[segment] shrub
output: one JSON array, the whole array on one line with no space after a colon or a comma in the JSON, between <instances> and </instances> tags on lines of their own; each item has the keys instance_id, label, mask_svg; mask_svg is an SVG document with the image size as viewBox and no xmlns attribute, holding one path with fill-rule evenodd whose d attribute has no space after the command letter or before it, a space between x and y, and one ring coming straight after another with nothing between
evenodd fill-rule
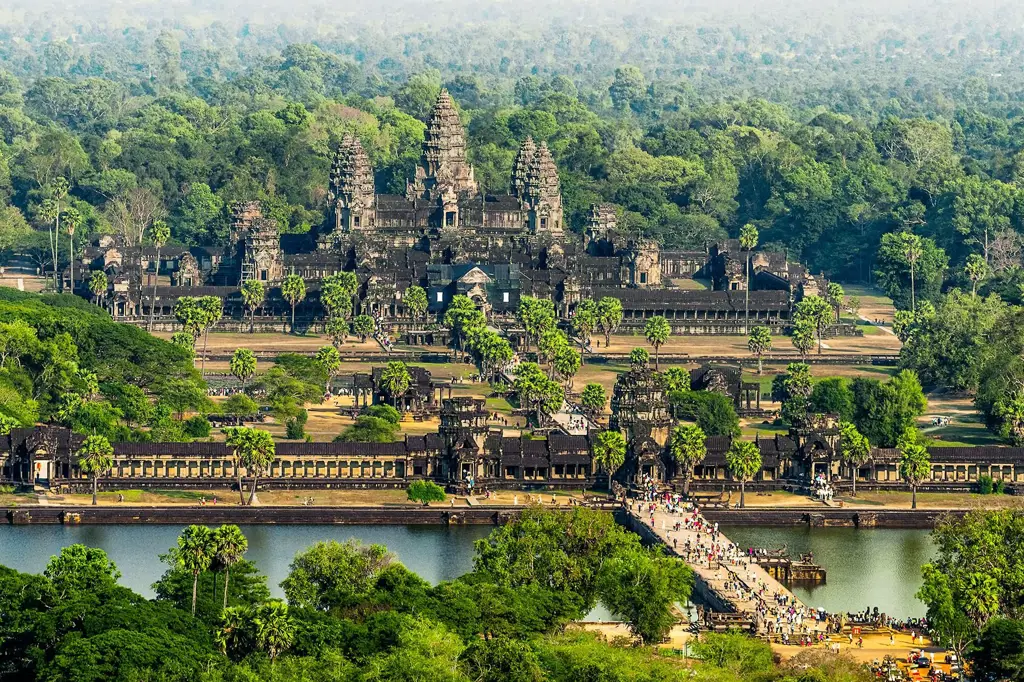
<instances>
[{"instance_id":1,"label":"shrub","mask_svg":"<svg viewBox=\"0 0 1024 682\"><path fill-rule=\"evenodd\" d=\"M978 477L978 485L979 493L983 495L993 494L993 479L987 475L983 475Z\"/></svg>"},{"instance_id":2,"label":"shrub","mask_svg":"<svg viewBox=\"0 0 1024 682\"><path fill-rule=\"evenodd\" d=\"M430 502L437 501L441 502L447 499L447 495L442 487L430 481L418 480L411 483L407 490L407 495L409 500L423 503L425 505Z\"/></svg>"},{"instance_id":3,"label":"shrub","mask_svg":"<svg viewBox=\"0 0 1024 682\"><path fill-rule=\"evenodd\" d=\"M209 436L211 432L211 427L210 423L206 417L200 415L196 415L188 419L183 422L183 430L186 435L191 438L205 438Z\"/></svg>"},{"instance_id":4,"label":"shrub","mask_svg":"<svg viewBox=\"0 0 1024 682\"><path fill-rule=\"evenodd\" d=\"M994 481L993 488L993 494L1004 494L1005 490L1005 482L1002 480Z\"/></svg>"},{"instance_id":5,"label":"shrub","mask_svg":"<svg viewBox=\"0 0 1024 682\"><path fill-rule=\"evenodd\" d=\"M286 422L286 431L285 438L292 440L303 440L305 436L304 423L300 422L298 418L294 419L291 419Z\"/></svg>"}]
</instances>

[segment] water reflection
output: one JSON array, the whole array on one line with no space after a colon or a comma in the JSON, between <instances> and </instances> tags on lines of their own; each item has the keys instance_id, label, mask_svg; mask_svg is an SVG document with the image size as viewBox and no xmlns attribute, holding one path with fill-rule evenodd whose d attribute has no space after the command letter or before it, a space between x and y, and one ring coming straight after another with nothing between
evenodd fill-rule
<instances>
[{"instance_id":1,"label":"water reflection","mask_svg":"<svg viewBox=\"0 0 1024 682\"><path fill-rule=\"evenodd\" d=\"M741 547L754 546L774 549L786 546L792 556L813 551L815 561L826 569L828 581L825 585L794 588L795 594L807 604L831 611L857 611L876 606L883 612L900 618L925 616L925 606L914 596L922 584L921 567L935 556L935 549L926 530L892 529L723 527L723 532Z\"/></svg>"}]
</instances>

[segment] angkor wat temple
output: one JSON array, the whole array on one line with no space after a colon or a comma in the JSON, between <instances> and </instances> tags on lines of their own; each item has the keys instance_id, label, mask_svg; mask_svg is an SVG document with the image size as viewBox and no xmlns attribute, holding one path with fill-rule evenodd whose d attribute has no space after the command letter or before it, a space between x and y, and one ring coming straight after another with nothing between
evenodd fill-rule
<instances>
[{"instance_id":1,"label":"angkor wat temple","mask_svg":"<svg viewBox=\"0 0 1024 682\"><path fill-rule=\"evenodd\" d=\"M88 250L78 270L84 282L90 269L105 269L112 283L105 304L117 320L146 319L154 305L158 321L171 322L174 303L182 296L215 295L225 299L225 327L244 318L239 286L249 278L266 282L270 296L259 312L258 325L279 330L288 308L276 287L287 274L296 273L306 279L308 295L297 311L303 325L315 325L323 316L316 295L321 278L344 270L356 272L360 283L360 311L387 316L399 329L408 324L402 296L410 285L427 289L431 311L440 312L456 293L468 295L485 311L499 317L514 310L523 294L552 299L564 316L584 297L614 296L623 302L626 329L657 313L668 317L676 333L742 333L748 260L750 271L749 319L759 324L785 327L795 300L821 291L825 283L777 252L743 251L735 239L712 244L699 251L662 250L653 240L620 234L613 206L593 204L583 235L567 230L557 169L547 145L526 138L515 157L507 194L495 196L480 190L467 156L465 132L449 93L442 91L431 113L418 166L403 195L376 193L370 159L356 136L345 135L338 148L330 171L328 220L308 235L280 235L276 222L264 216L257 202L236 205L227 247L163 247L158 263L155 247L123 248L110 239ZM77 291L90 295L80 282Z\"/></svg>"}]
</instances>

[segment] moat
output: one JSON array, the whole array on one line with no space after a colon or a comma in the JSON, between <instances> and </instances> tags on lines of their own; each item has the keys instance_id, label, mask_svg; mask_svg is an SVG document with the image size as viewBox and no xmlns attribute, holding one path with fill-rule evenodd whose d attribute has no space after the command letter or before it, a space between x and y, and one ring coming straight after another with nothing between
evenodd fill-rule
<instances>
[{"instance_id":1,"label":"moat","mask_svg":"<svg viewBox=\"0 0 1024 682\"><path fill-rule=\"evenodd\" d=\"M776 528L724 527L726 535L742 546L785 547L793 554L811 551L828 572L828 584L812 587L793 587L794 593L807 604L830 610L859 610L874 605L894 617L924 616L924 606L914 596L921 584L920 567L935 555L927 530L856 529L850 528ZM291 526L255 525L242 527L251 547L247 555L267 576L272 593L282 595L278 584L287 575L289 563L296 552L320 540L356 538L366 543L385 543L408 568L433 583L458 577L472 568L473 543L490 532L490 526L367 526L311 525ZM122 572L121 583L146 596L152 596L151 585L165 570L158 557L174 544L181 527L170 525L125 526L0 526L0 563L24 572L42 572L48 559L62 547L78 542L104 549Z\"/></svg>"}]
</instances>

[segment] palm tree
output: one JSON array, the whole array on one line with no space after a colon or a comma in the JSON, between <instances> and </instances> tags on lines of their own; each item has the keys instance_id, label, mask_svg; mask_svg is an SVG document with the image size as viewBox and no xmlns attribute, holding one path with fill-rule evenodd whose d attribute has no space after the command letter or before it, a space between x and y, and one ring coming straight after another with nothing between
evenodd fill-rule
<instances>
[{"instance_id":1,"label":"palm tree","mask_svg":"<svg viewBox=\"0 0 1024 682\"><path fill-rule=\"evenodd\" d=\"M196 613L198 579L200 574L207 570L211 566L215 552L214 533L207 526L190 525L182 532L177 541L178 547L174 554L178 566L193 575L192 602L192 616Z\"/></svg>"},{"instance_id":2,"label":"palm tree","mask_svg":"<svg viewBox=\"0 0 1024 682\"><path fill-rule=\"evenodd\" d=\"M230 373L239 380L244 393L246 381L255 374L257 366L257 359L252 350L245 348L237 348L234 352L230 361Z\"/></svg>"},{"instance_id":3,"label":"palm tree","mask_svg":"<svg viewBox=\"0 0 1024 682\"><path fill-rule=\"evenodd\" d=\"M233 657L237 654L240 658L247 651L251 634L249 631L252 625L253 609L249 606L225 607L221 614L220 626L215 634L216 642L222 653Z\"/></svg>"},{"instance_id":4,"label":"palm tree","mask_svg":"<svg viewBox=\"0 0 1024 682\"><path fill-rule=\"evenodd\" d=\"M920 444L917 434L916 429L908 428L897 442L897 448L900 452L899 469L900 477L906 480L912 491L912 509L916 509L916 496L917 488L931 473L930 455L926 447Z\"/></svg>"},{"instance_id":5,"label":"palm tree","mask_svg":"<svg viewBox=\"0 0 1024 682\"><path fill-rule=\"evenodd\" d=\"M150 306L150 315L147 329L151 332L153 327L157 297L157 287L159 276L161 260L161 250L170 238L170 229L166 222L162 220L157 220L153 222L151 234L151 238L157 250L156 255L156 261Z\"/></svg>"},{"instance_id":6,"label":"palm tree","mask_svg":"<svg viewBox=\"0 0 1024 682\"><path fill-rule=\"evenodd\" d=\"M428 306L428 301L426 291L421 287L414 285L407 288L403 297L404 304L409 311L410 315L414 320L422 317L426 313Z\"/></svg>"},{"instance_id":7,"label":"palm tree","mask_svg":"<svg viewBox=\"0 0 1024 682\"><path fill-rule=\"evenodd\" d=\"M904 256L906 257L910 267L912 313L916 313L915 265L917 261L921 256L923 252L923 243L920 236L907 232L901 234L901 246Z\"/></svg>"},{"instance_id":8,"label":"palm tree","mask_svg":"<svg viewBox=\"0 0 1024 682\"><path fill-rule=\"evenodd\" d=\"M241 291L244 305L248 309L250 317L250 334L254 333L254 321L255 311L265 302L266 296L266 289L263 283L258 280L247 280L242 284Z\"/></svg>"},{"instance_id":9,"label":"palm tree","mask_svg":"<svg viewBox=\"0 0 1024 682\"><path fill-rule=\"evenodd\" d=\"M205 364L209 334L210 330L221 318L223 314L223 300L216 296L203 296L198 299L201 323L204 330L204 338L203 355L201 365L201 375L205 377Z\"/></svg>"},{"instance_id":10,"label":"palm tree","mask_svg":"<svg viewBox=\"0 0 1024 682\"><path fill-rule=\"evenodd\" d=\"M653 347L655 351L656 371L660 370L659 359L659 349L668 339L671 334L671 327L667 320L662 316L654 316L647 321L644 328L644 334L646 339Z\"/></svg>"},{"instance_id":11,"label":"palm tree","mask_svg":"<svg viewBox=\"0 0 1024 682\"><path fill-rule=\"evenodd\" d=\"M740 481L741 487L740 508L745 507L745 483L753 478L762 469L762 460L759 447L753 442L745 441L735 438L726 454L726 462L731 474Z\"/></svg>"},{"instance_id":12,"label":"palm tree","mask_svg":"<svg viewBox=\"0 0 1024 682\"><path fill-rule=\"evenodd\" d=\"M228 608L230 568L242 559L248 547L247 539L237 525L223 525L215 531L216 558L219 564L225 568L223 603L223 609Z\"/></svg>"},{"instance_id":13,"label":"palm tree","mask_svg":"<svg viewBox=\"0 0 1024 682\"><path fill-rule=\"evenodd\" d=\"M598 325L604 334L606 341L606 347L610 345L610 335L618 328L623 318L623 308L620 300L612 297L603 297L598 302L597 315Z\"/></svg>"},{"instance_id":14,"label":"palm tree","mask_svg":"<svg viewBox=\"0 0 1024 682\"><path fill-rule=\"evenodd\" d=\"M96 270L91 272L88 282L88 287L94 298L94 304L99 305L99 300L106 293L109 283L106 273L101 270Z\"/></svg>"},{"instance_id":15,"label":"palm tree","mask_svg":"<svg viewBox=\"0 0 1024 682\"><path fill-rule=\"evenodd\" d=\"M257 648L265 651L273 664L277 656L291 646L294 638L294 627L288 615L288 606L282 600L272 600L256 607L252 621L255 633L255 644Z\"/></svg>"},{"instance_id":16,"label":"palm tree","mask_svg":"<svg viewBox=\"0 0 1024 682\"><path fill-rule=\"evenodd\" d=\"M757 228L751 224L742 226L739 237L739 241L741 249L744 253L746 279L745 294L745 318L744 333L747 333L749 325L749 307L750 273L749 269L750 259L750 252L757 246L759 235Z\"/></svg>"},{"instance_id":17,"label":"palm tree","mask_svg":"<svg viewBox=\"0 0 1024 682\"><path fill-rule=\"evenodd\" d=\"M71 293L73 294L75 290L74 269L74 243L73 239L75 230L81 223L83 218L80 212L76 209L72 207L65 211L64 218L65 230L69 237L69 277Z\"/></svg>"},{"instance_id":18,"label":"palm tree","mask_svg":"<svg viewBox=\"0 0 1024 682\"><path fill-rule=\"evenodd\" d=\"M77 453L78 459L78 465L81 472L91 476L93 484L92 504L97 506L98 486L98 477L113 468L113 449L108 439L101 435L90 435L85 438Z\"/></svg>"},{"instance_id":19,"label":"palm tree","mask_svg":"<svg viewBox=\"0 0 1024 682\"><path fill-rule=\"evenodd\" d=\"M870 445L866 437L859 432L854 424L845 421L840 423L840 432L839 449L841 458L851 467L852 496L856 498L856 485L858 470L870 458Z\"/></svg>"},{"instance_id":20,"label":"palm tree","mask_svg":"<svg viewBox=\"0 0 1024 682\"><path fill-rule=\"evenodd\" d=\"M388 362L386 367L382 371L380 380L382 389L392 398L394 405L397 410L397 399L407 391L411 383L411 377L405 363L398 361Z\"/></svg>"},{"instance_id":21,"label":"palm tree","mask_svg":"<svg viewBox=\"0 0 1024 682\"><path fill-rule=\"evenodd\" d=\"M54 290L58 291L58 255L60 220L63 211L62 202L70 190L70 183L63 177L57 177L48 185L49 197L42 202L39 213L39 217L46 222L48 226L53 263ZM49 227L50 222L54 227Z\"/></svg>"},{"instance_id":22,"label":"palm tree","mask_svg":"<svg viewBox=\"0 0 1024 682\"><path fill-rule=\"evenodd\" d=\"M225 430L227 437L225 442L228 447L232 448L235 460L236 472L240 495L240 503L251 505L254 501L259 477L271 464L275 458L276 451L273 439L268 432L257 429L242 427L231 427ZM247 502L245 498L241 472L243 466L253 478L251 491Z\"/></svg>"},{"instance_id":23,"label":"palm tree","mask_svg":"<svg viewBox=\"0 0 1024 682\"><path fill-rule=\"evenodd\" d=\"M592 443L593 463L606 472L609 482L614 474L625 462L626 446L625 436L618 431L605 431L598 434Z\"/></svg>"},{"instance_id":24,"label":"palm tree","mask_svg":"<svg viewBox=\"0 0 1024 682\"><path fill-rule=\"evenodd\" d=\"M326 387L327 393L331 393L331 388L333 376L337 373L342 363L342 359L338 350L333 346L324 346L318 350L314 359L316 364L327 376L327 382Z\"/></svg>"},{"instance_id":25,"label":"palm tree","mask_svg":"<svg viewBox=\"0 0 1024 682\"><path fill-rule=\"evenodd\" d=\"M577 306L572 319L572 325L573 333L580 339L581 353L581 365L582 363L584 354L592 336L598 325L598 316L599 312L598 305L593 301L588 299L583 301Z\"/></svg>"},{"instance_id":26,"label":"palm tree","mask_svg":"<svg viewBox=\"0 0 1024 682\"><path fill-rule=\"evenodd\" d=\"M689 489L694 467L706 458L707 453L705 432L699 426L695 425L681 425L673 431L669 446L669 450L678 465L684 470L684 496L689 497Z\"/></svg>"},{"instance_id":27,"label":"palm tree","mask_svg":"<svg viewBox=\"0 0 1024 682\"><path fill-rule=\"evenodd\" d=\"M758 375L762 375L763 367L762 358L765 353L770 351L772 347L772 340L769 328L764 326L755 326L750 332L748 340L748 348L750 352L756 355L758 362Z\"/></svg>"},{"instance_id":28,"label":"palm tree","mask_svg":"<svg viewBox=\"0 0 1024 682\"><path fill-rule=\"evenodd\" d=\"M306 293L305 283L301 276L293 273L285 277L281 284L281 291L282 295L291 307L291 318L290 333L295 334L295 309L298 303L305 299Z\"/></svg>"}]
</instances>

